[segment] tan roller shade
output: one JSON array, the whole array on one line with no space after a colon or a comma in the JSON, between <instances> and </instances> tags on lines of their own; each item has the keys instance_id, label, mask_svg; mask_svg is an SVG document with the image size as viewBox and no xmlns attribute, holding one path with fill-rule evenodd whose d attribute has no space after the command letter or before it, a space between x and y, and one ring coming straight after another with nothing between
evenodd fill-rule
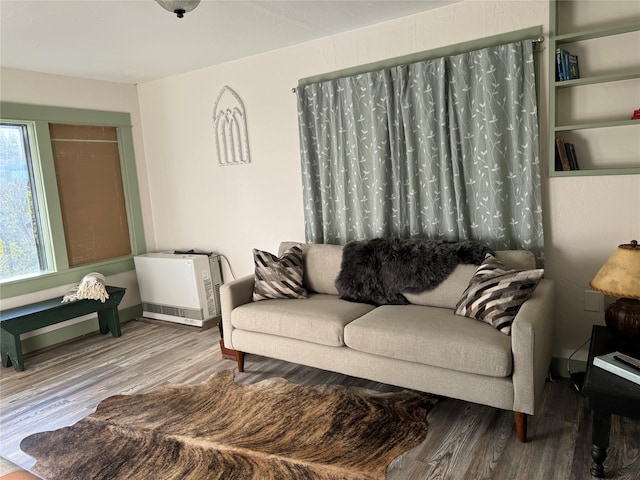
<instances>
[{"instance_id":1,"label":"tan roller shade","mask_svg":"<svg viewBox=\"0 0 640 480\"><path fill-rule=\"evenodd\" d=\"M50 124L50 133L68 257L69 266L77 266L127 255L131 253L126 207L122 178L116 127L78 125Z\"/></svg>"}]
</instances>

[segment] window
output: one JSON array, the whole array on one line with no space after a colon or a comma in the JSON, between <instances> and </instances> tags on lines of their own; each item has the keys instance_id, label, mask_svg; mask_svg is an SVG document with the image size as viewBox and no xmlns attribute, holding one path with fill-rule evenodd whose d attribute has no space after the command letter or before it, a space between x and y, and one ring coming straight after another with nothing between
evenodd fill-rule
<instances>
[{"instance_id":1,"label":"window","mask_svg":"<svg viewBox=\"0 0 640 480\"><path fill-rule=\"evenodd\" d=\"M34 275L47 270L47 263L43 248L42 228L39 213L31 156L30 140L28 124L8 124L2 123L0 129L0 281Z\"/></svg>"},{"instance_id":2,"label":"window","mask_svg":"<svg viewBox=\"0 0 640 480\"><path fill-rule=\"evenodd\" d=\"M36 106L2 102L0 129L0 275L0 298L8 297L77 282L87 273L95 270L107 275L133 269L133 255L144 252L144 239L129 114L125 113Z\"/></svg>"}]
</instances>

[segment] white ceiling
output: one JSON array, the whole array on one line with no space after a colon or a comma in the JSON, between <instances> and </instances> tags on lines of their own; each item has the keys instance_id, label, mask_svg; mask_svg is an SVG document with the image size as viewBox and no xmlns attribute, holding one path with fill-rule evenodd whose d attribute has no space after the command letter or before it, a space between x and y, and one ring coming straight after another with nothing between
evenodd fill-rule
<instances>
[{"instance_id":1,"label":"white ceiling","mask_svg":"<svg viewBox=\"0 0 640 480\"><path fill-rule=\"evenodd\" d=\"M397 0L315 1L311 0L277 1L203 0L197 8L180 19L151 0L0 0L0 64L4 67L124 83L140 83L182 73L327 36L435 8L462 0L425 0L403 1Z\"/></svg>"}]
</instances>

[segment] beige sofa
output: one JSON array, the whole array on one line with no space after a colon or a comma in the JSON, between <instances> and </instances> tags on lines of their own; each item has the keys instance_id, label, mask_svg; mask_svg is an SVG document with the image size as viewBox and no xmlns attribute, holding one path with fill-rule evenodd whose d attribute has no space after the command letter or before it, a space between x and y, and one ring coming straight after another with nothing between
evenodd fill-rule
<instances>
[{"instance_id":1,"label":"beige sofa","mask_svg":"<svg viewBox=\"0 0 640 480\"><path fill-rule=\"evenodd\" d=\"M367 379L513 411L519 440L526 442L527 415L533 415L540 403L552 352L554 287L551 280L543 279L519 310L513 322L510 337L483 322L453 314L455 306L477 267L472 265L458 265L446 280L430 291L405 295L412 304L375 306L340 299L334 282L341 267L342 247L334 245L303 244L304 285L310 295L305 299L283 299L252 301L254 276L250 275L221 285L222 315L225 347L238 351L238 371L244 370L244 353L251 353ZM534 255L525 251L496 251L498 259L512 268L535 269ZM284 241L280 247L280 254L295 244Z\"/></svg>"}]
</instances>

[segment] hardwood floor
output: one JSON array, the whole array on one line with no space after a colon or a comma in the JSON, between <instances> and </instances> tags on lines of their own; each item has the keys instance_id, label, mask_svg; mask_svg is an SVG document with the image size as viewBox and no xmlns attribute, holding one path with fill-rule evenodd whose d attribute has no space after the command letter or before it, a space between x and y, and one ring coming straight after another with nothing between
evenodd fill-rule
<instances>
[{"instance_id":1,"label":"hardwood floor","mask_svg":"<svg viewBox=\"0 0 640 480\"><path fill-rule=\"evenodd\" d=\"M123 324L123 337L93 335L29 355L25 359L26 371L16 373L13 368L2 368L0 376L0 454L28 469L34 461L19 449L21 439L35 432L56 429L74 423L92 412L101 400L112 395L140 393L173 383L195 383L205 380L215 371L235 368L235 361L221 359L217 329L200 331L192 327L175 326L143 321L134 321ZM429 414L429 433L421 445L394 460L388 470L387 478L395 480L458 479L589 480L591 415L582 397L563 379L546 385L544 404L540 412L529 420L529 444L517 443L512 413L452 399L443 399ZM302 384L335 383L360 386L385 391L395 391L395 387L247 354L244 373L236 375L237 382L247 384L277 376ZM640 421L615 416L612 421L611 444L605 466L608 479L640 480Z\"/></svg>"}]
</instances>

